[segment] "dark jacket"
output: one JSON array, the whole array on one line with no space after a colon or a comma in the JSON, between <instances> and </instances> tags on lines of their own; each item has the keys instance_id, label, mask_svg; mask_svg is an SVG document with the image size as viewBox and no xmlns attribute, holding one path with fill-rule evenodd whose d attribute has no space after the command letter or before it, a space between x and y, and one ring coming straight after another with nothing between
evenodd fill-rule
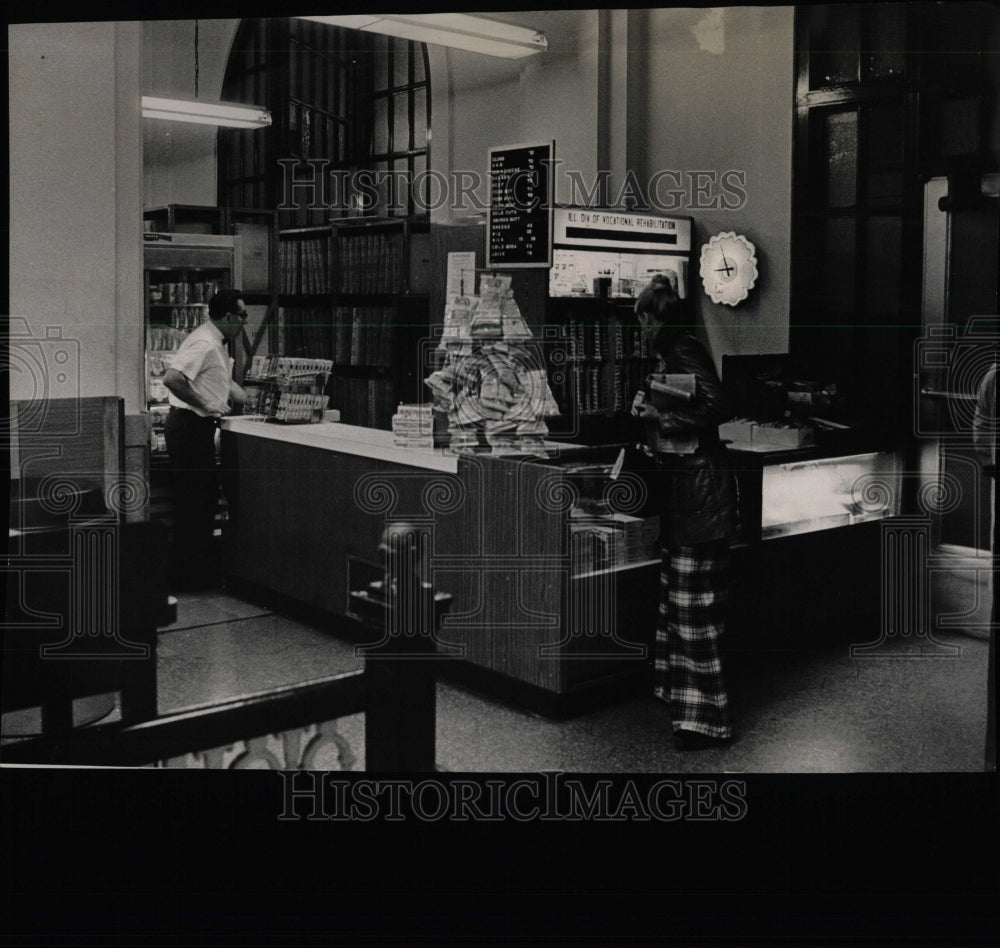
<instances>
[{"instance_id":1,"label":"dark jacket","mask_svg":"<svg viewBox=\"0 0 1000 948\"><path fill-rule=\"evenodd\" d=\"M727 462L726 452L718 438L718 425L732 417L728 399L707 351L691 333L685 330L662 330L654 346L665 362L665 372L672 374L695 374L697 391L690 401L672 400L670 405L661 411L660 432L669 436L698 435L698 447L692 454L658 454L656 470L660 473L651 483L660 485L662 540L667 546L690 545L725 539L733 535L737 525L737 496L735 480Z\"/></svg>"}]
</instances>

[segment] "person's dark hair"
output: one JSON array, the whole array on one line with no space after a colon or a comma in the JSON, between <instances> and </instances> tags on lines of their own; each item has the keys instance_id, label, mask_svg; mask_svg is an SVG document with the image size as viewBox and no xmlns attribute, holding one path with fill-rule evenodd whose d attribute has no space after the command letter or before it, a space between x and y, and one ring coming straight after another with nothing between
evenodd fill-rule
<instances>
[{"instance_id":1,"label":"person's dark hair","mask_svg":"<svg viewBox=\"0 0 1000 948\"><path fill-rule=\"evenodd\" d=\"M682 301L677 291L676 276L672 274L656 274L650 282L640 293L636 301L635 310L637 314L644 313L649 315L657 321L667 323L675 321L681 309Z\"/></svg>"},{"instance_id":2,"label":"person's dark hair","mask_svg":"<svg viewBox=\"0 0 1000 948\"><path fill-rule=\"evenodd\" d=\"M209 301L209 316L214 320L221 319L231 312L235 312L236 302L243 298L243 292L238 289L224 289L217 292Z\"/></svg>"}]
</instances>

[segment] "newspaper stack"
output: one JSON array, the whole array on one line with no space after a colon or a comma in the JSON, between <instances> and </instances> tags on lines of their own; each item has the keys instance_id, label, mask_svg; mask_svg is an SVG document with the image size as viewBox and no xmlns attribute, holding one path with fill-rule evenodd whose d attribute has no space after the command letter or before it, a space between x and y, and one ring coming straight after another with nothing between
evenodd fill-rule
<instances>
[{"instance_id":1,"label":"newspaper stack","mask_svg":"<svg viewBox=\"0 0 1000 948\"><path fill-rule=\"evenodd\" d=\"M449 447L450 451L460 453L473 451L479 446L478 430L476 426L452 424L449 417L449 434L450 438Z\"/></svg>"},{"instance_id":2,"label":"newspaper stack","mask_svg":"<svg viewBox=\"0 0 1000 948\"><path fill-rule=\"evenodd\" d=\"M571 555L572 567L575 574L611 568L625 564L628 556L624 533L614 526L594 521L570 522Z\"/></svg>"},{"instance_id":3,"label":"newspaper stack","mask_svg":"<svg viewBox=\"0 0 1000 948\"><path fill-rule=\"evenodd\" d=\"M452 451L472 450L482 444L480 433L495 452L541 452L549 429L544 419L560 413L549 388L545 370L538 366L538 357L522 345L533 337L513 296L511 275L482 275L479 295L452 297L446 306L444 327L439 349L447 352L447 363L424 379L433 396L434 408L447 415Z\"/></svg>"},{"instance_id":4,"label":"newspaper stack","mask_svg":"<svg viewBox=\"0 0 1000 948\"><path fill-rule=\"evenodd\" d=\"M433 411L431 405L400 404L392 418L392 427L394 442L397 447L430 449L434 447L433 424Z\"/></svg>"},{"instance_id":5,"label":"newspaper stack","mask_svg":"<svg viewBox=\"0 0 1000 948\"><path fill-rule=\"evenodd\" d=\"M448 364L428 377L425 382L434 395L436 406L448 415L452 451L480 443L470 433L477 430L482 431L486 441L496 452L538 452L542 449L549 430L544 418L558 414L558 407L549 388L544 369L533 367L532 354L521 347L501 341L478 346L470 356L451 356Z\"/></svg>"},{"instance_id":6,"label":"newspaper stack","mask_svg":"<svg viewBox=\"0 0 1000 948\"><path fill-rule=\"evenodd\" d=\"M616 564L641 562L660 558L659 536L660 532L660 519L658 515L641 517L617 512L610 512L595 514L578 506L573 508L570 513L572 531L580 536L577 541L582 545L590 544L589 549L590 560L598 563L603 557L606 566L613 555ZM595 543L601 553L596 558L592 555ZM617 533L616 537L610 538L609 530Z\"/></svg>"},{"instance_id":7,"label":"newspaper stack","mask_svg":"<svg viewBox=\"0 0 1000 948\"><path fill-rule=\"evenodd\" d=\"M444 327L441 340L438 348L443 350L461 347L467 347L471 350L471 331L472 319L478 304L478 297L459 297L451 298L445 309Z\"/></svg>"}]
</instances>

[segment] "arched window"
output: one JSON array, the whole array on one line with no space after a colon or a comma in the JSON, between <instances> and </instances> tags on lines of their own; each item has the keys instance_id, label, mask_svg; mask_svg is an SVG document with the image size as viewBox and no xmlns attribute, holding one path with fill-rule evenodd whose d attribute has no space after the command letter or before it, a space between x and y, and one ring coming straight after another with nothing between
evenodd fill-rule
<instances>
[{"instance_id":1,"label":"arched window","mask_svg":"<svg viewBox=\"0 0 1000 948\"><path fill-rule=\"evenodd\" d=\"M285 228L317 225L339 216L407 216L426 212L426 201L410 187L426 180L430 127L430 94L426 45L293 18L245 19L238 30L228 62L223 87L224 100L263 104L272 112L273 125L264 130L219 129L219 203L232 207L280 207L284 192L283 176L293 170L297 179L309 178L317 168L330 174L321 202L291 210L279 210L279 226ZM364 180L363 205L357 204L357 189L344 186L346 179L354 183Z\"/></svg>"}]
</instances>

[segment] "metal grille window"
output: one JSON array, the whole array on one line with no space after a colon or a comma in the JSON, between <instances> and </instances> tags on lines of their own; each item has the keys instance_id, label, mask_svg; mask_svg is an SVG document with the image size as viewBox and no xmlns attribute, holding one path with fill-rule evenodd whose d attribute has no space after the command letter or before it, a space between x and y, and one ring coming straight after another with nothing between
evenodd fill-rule
<instances>
[{"instance_id":1,"label":"metal grille window","mask_svg":"<svg viewBox=\"0 0 1000 948\"><path fill-rule=\"evenodd\" d=\"M220 204L231 207L260 208L272 206L270 186L266 176L268 147L273 129L264 130L242 129L220 129L218 141L219 169L218 195ZM223 100L266 105L273 110L274 99L270 89L270 79L276 72L277 57L268 39L273 29L271 22L265 19L243 20L238 31L228 61L222 96Z\"/></svg>"},{"instance_id":2,"label":"metal grille window","mask_svg":"<svg viewBox=\"0 0 1000 948\"><path fill-rule=\"evenodd\" d=\"M317 225L340 216L408 216L427 212L426 179L430 122L430 101L426 45L293 18L245 19L237 33L225 76L223 99L264 104L270 109L275 123L264 131L221 129L219 135L219 197L230 207L279 207L281 228ZM318 173L329 175L324 187L316 192L323 200L294 209L280 209L287 175L292 167L298 181Z\"/></svg>"},{"instance_id":3,"label":"metal grille window","mask_svg":"<svg viewBox=\"0 0 1000 948\"><path fill-rule=\"evenodd\" d=\"M368 212L381 216L409 215L426 210L428 205L427 171L429 112L429 90L426 45L384 36L376 36L372 82L372 111L371 168L377 185L377 205Z\"/></svg>"}]
</instances>

